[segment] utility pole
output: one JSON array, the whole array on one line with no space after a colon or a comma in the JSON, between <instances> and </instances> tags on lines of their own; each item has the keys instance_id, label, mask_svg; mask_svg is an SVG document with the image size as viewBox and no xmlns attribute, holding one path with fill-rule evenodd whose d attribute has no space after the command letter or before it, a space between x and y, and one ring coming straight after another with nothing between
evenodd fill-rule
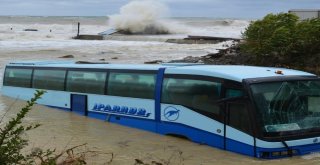
<instances>
[{"instance_id":1,"label":"utility pole","mask_svg":"<svg viewBox=\"0 0 320 165\"><path fill-rule=\"evenodd\" d=\"M77 35L77 39L79 37L80 29L80 22L78 22L78 28Z\"/></svg>"}]
</instances>

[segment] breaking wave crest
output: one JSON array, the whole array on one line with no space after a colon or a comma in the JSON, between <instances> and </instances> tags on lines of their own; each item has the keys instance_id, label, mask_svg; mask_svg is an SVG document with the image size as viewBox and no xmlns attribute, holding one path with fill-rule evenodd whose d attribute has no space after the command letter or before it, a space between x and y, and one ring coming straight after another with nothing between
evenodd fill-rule
<instances>
[{"instance_id":1,"label":"breaking wave crest","mask_svg":"<svg viewBox=\"0 0 320 165\"><path fill-rule=\"evenodd\" d=\"M132 1L122 7L119 14L113 15L110 16L109 25L120 31L124 33L131 34L162 34L177 33L169 28L171 24L162 19L168 15L168 7L164 4L160 2L153 0L135 0L137 1Z\"/></svg>"}]
</instances>

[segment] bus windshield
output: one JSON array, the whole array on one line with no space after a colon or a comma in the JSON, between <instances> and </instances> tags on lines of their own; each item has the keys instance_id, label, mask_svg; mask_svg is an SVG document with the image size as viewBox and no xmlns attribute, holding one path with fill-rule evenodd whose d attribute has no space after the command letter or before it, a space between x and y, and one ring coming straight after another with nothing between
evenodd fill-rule
<instances>
[{"instance_id":1,"label":"bus windshield","mask_svg":"<svg viewBox=\"0 0 320 165\"><path fill-rule=\"evenodd\" d=\"M288 134L320 129L320 81L318 80L306 81L287 81L255 84L251 85L253 96L254 101L257 108L258 114L261 117L262 127L265 136L272 135L276 133L290 133Z\"/></svg>"}]
</instances>

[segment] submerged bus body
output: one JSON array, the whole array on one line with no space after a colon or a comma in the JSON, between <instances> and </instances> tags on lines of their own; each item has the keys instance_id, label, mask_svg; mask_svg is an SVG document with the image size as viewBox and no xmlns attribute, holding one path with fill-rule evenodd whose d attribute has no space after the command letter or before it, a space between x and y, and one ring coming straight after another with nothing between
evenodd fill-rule
<instances>
[{"instance_id":1,"label":"submerged bus body","mask_svg":"<svg viewBox=\"0 0 320 165\"><path fill-rule=\"evenodd\" d=\"M38 88L48 91L37 103L54 107L119 124L146 130L166 135L168 134L183 136L195 142L254 157L270 159L306 154L320 151L320 82L318 77L312 74L295 70L247 66L230 66L179 64L145 65L97 64L78 64L71 62L12 62L7 65L4 73L2 94L8 96L25 100L30 99Z\"/></svg>"}]
</instances>

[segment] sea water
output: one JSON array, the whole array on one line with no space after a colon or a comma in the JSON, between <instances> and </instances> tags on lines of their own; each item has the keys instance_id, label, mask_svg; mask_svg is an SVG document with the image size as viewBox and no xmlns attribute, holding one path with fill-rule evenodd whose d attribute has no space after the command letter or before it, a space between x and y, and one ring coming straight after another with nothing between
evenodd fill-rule
<instances>
[{"instance_id":1,"label":"sea water","mask_svg":"<svg viewBox=\"0 0 320 165\"><path fill-rule=\"evenodd\" d=\"M231 45L231 41L214 44L174 44L165 42L167 39L184 38L190 35L202 35L211 36L240 38L242 32L250 22L249 20L216 19L208 18L168 18L161 20L165 24L170 25L172 33L164 35L132 35L118 36L114 39L102 40L76 40L72 39L77 33L78 22L80 22L80 34L89 34L93 35L111 28L108 17L39 17L17 16L0 16L0 63L2 67L9 61L18 60L65 60L58 57L72 54L75 58L67 60L74 60L103 61L113 63L143 63L147 61L160 60L165 62L190 56L203 56L209 53L217 52L217 49L221 49ZM33 29L38 31L25 31L25 29Z\"/></svg>"}]
</instances>

